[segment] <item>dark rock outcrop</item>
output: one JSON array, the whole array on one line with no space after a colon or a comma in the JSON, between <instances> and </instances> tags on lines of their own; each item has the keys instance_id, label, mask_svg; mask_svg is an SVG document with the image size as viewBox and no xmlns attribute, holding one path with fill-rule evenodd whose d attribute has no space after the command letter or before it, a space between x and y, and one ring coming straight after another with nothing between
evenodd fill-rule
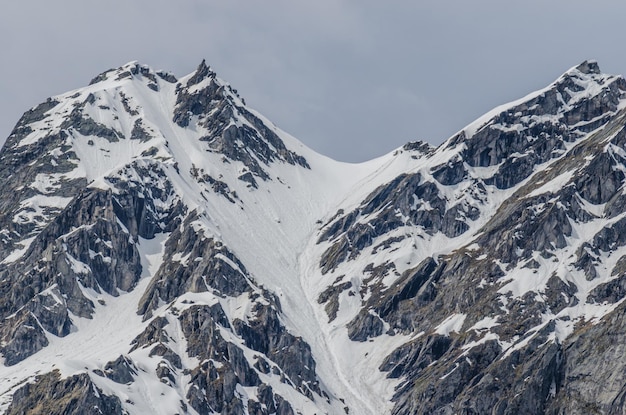
<instances>
[{"instance_id":1,"label":"dark rock outcrop","mask_svg":"<svg viewBox=\"0 0 626 415\"><path fill-rule=\"evenodd\" d=\"M207 142L210 151L222 154L229 160L242 162L253 175L265 180L271 178L263 166L278 161L310 168L305 158L287 149L278 135L256 116L238 102L239 98L234 90L217 79L215 74L203 61L184 86L178 83L177 88L176 106L174 112L173 121L181 127L188 127L192 117L196 115L198 125L204 127L208 132L202 140ZM246 120L242 123L237 119Z\"/></svg>"},{"instance_id":2,"label":"dark rock outcrop","mask_svg":"<svg viewBox=\"0 0 626 415\"><path fill-rule=\"evenodd\" d=\"M44 375L38 376L33 383L27 383L14 393L12 402L6 412L7 415L20 415L24 414L39 415L100 415L104 414L117 415L122 415L126 413L123 409L119 397L106 395L94 385L87 374L81 374L62 379L58 372L51 372Z\"/></svg>"}]
</instances>

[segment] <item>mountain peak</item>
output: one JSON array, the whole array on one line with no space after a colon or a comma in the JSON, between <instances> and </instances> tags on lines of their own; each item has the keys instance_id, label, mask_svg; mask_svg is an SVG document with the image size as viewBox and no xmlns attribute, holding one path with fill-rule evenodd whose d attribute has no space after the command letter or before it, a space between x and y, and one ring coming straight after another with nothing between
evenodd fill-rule
<instances>
[{"instance_id":1,"label":"mountain peak","mask_svg":"<svg viewBox=\"0 0 626 415\"><path fill-rule=\"evenodd\" d=\"M624 361L626 289L626 119L626 81L622 77L602 74L595 60L580 63L543 89L488 113L438 148L416 140L378 159L359 164L340 163L314 153L252 109L203 60L194 72L180 79L134 61L100 74L91 85L50 99L25 113L0 153L0 413L26 413L37 405L69 413L70 397L81 396L74 413L97 407L110 414L156 413L325 414L490 413L497 407L505 413L586 413L591 406L604 413L624 413Z\"/></svg>"},{"instance_id":2,"label":"mountain peak","mask_svg":"<svg viewBox=\"0 0 626 415\"><path fill-rule=\"evenodd\" d=\"M567 71L551 84L520 99L497 107L467 126L441 146L440 151L445 152L451 150L453 158L459 153L463 161L471 167L492 167L489 177L483 177L485 183L494 184L501 189L510 188L531 175L537 165L546 163L564 154L570 146L591 136L591 132L601 130L626 104L626 80L620 76L603 74L595 61L585 61ZM460 164L451 163L458 170L450 176L459 179L468 176Z\"/></svg>"},{"instance_id":3,"label":"mountain peak","mask_svg":"<svg viewBox=\"0 0 626 415\"><path fill-rule=\"evenodd\" d=\"M568 70L546 87L530 93L522 98L496 107L468 125L450 139L448 146L470 138L489 126L497 126L501 130L523 124L529 126L540 121L537 117L551 116L554 122L563 117L567 123L574 121L573 112L585 112L583 108L578 107L588 101L605 102L602 111L616 111L618 102L626 88L626 82L623 77L602 73L596 61L587 60ZM597 117L600 113L579 114L579 121L587 122ZM610 94L610 98L606 103L602 96Z\"/></svg>"},{"instance_id":4,"label":"mountain peak","mask_svg":"<svg viewBox=\"0 0 626 415\"><path fill-rule=\"evenodd\" d=\"M575 69L584 74L600 74L602 73L596 60L586 60L582 62L582 63L575 67Z\"/></svg>"},{"instance_id":5,"label":"mountain peak","mask_svg":"<svg viewBox=\"0 0 626 415\"><path fill-rule=\"evenodd\" d=\"M197 68L195 72L191 75L186 84L188 88L189 87L197 84L207 78L211 79L216 77L216 73L211 69L209 65L206 64L206 60L203 59Z\"/></svg>"}]
</instances>

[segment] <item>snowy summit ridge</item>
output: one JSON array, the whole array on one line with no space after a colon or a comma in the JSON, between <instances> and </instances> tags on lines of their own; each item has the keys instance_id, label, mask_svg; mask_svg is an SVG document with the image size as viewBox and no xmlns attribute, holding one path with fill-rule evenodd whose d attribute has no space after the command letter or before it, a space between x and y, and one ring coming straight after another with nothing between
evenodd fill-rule
<instances>
[{"instance_id":1,"label":"snowy summit ridge","mask_svg":"<svg viewBox=\"0 0 626 415\"><path fill-rule=\"evenodd\" d=\"M421 142L410 143L383 157L361 164L340 163L316 153L245 105L244 100L203 61L195 72L182 78L133 62L98 75L88 86L49 99L23 115L0 153L0 296L1 412L10 413L96 414L268 414L549 413L621 412L625 380L620 345L626 333L622 319L626 281L626 197L626 81L620 76L603 74L595 61L584 61L541 90L487 113L436 148Z\"/></svg>"}]
</instances>

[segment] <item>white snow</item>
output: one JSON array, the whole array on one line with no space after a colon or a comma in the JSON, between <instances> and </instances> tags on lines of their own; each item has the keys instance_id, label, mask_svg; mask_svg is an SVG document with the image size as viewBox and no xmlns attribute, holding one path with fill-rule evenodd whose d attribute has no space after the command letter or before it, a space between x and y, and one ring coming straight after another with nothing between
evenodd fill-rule
<instances>
[{"instance_id":1,"label":"white snow","mask_svg":"<svg viewBox=\"0 0 626 415\"><path fill-rule=\"evenodd\" d=\"M561 174L555 178L541 185L541 186L529 193L527 197L531 198L546 193L556 193L566 186L574 175L576 170L571 170Z\"/></svg>"},{"instance_id":2,"label":"white snow","mask_svg":"<svg viewBox=\"0 0 626 415\"><path fill-rule=\"evenodd\" d=\"M532 92L521 98L498 106L483 115L469 124L460 131L455 136L461 132L465 133L466 137L471 137L491 122L493 118L504 112L509 111L516 107L544 94L551 89L566 76L572 77L578 85L582 87L581 92L577 92L569 91L572 97L568 103L564 108L565 111L581 100L600 93L606 79L614 77L602 74L600 75L591 74L587 75L578 71L577 67L573 67L551 84L536 91ZM506 129L506 127L501 126L500 129ZM564 104L562 97L560 101Z\"/></svg>"},{"instance_id":3,"label":"white snow","mask_svg":"<svg viewBox=\"0 0 626 415\"><path fill-rule=\"evenodd\" d=\"M461 333L461 331L467 315L462 313L458 313L452 315L448 317L435 328L435 332L440 335L449 336L451 332Z\"/></svg>"},{"instance_id":4,"label":"white snow","mask_svg":"<svg viewBox=\"0 0 626 415\"><path fill-rule=\"evenodd\" d=\"M40 227L49 222L45 208L63 209L72 199L53 195L65 179L86 178L92 187L116 191L107 177L139 182L149 180L136 172L141 168L162 170L165 177L151 178L156 189L171 183L175 196L162 203L168 205L179 199L190 209L197 212L198 218L191 226L205 236L223 243L232 251L258 284L277 294L282 307L281 321L293 335L301 336L311 347L322 389L331 394L331 402L309 400L271 374L260 377L304 414L319 413L343 414L343 399L352 413L367 415L389 414L393 405L391 398L402 379L389 379L378 368L392 350L419 336L383 335L361 343L348 340L346 324L354 318L371 292L364 290L364 268L370 264L377 266L393 261L396 267L381 279L383 289L392 285L405 270L417 266L423 259L475 246L476 233L502 204L532 178L504 191L488 185L481 188L471 179L449 187L436 182L430 172L436 167L458 159L466 145L442 146L430 154L417 158L401 149L365 163L341 163L315 153L255 111L251 111L282 139L287 148L306 158L311 170L281 162L262 166L272 178L266 182L258 178L259 189L251 189L237 177L247 169L240 161L223 162L221 154L210 152L205 141L199 139L206 130L192 119L189 128L182 128L172 121L176 85L159 80L159 95L146 86L147 79L139 74L119 81L113 72L103 81L59 98L63 103L54 108L19 145L29 145L60 129L63 119L92 93L96 102L85 104L85 115L121 133L118 142L69 130L66 142L76 154L75 169L65 174L38 175L29 186L41 194L22 201L23 210L15 216L16 223L36 222ZM189 376L176 371L176 387L165 386L154 374L160 359L150 357L147 350L139 349L129 354L130 343L147 325L136 313L139 300L161 265L166 235L159 235L153 240L139 240L144 275L135 290L115 297L84 289L97 308L93 320L72 317L76 329L63 339L49 335L50 345L17 365L0 368L0 411L6 408L17 381L58 367L64 376L86 371L99 388L134 402L123 406L131 414L169 414L181 411L178 401L186 395ZM433 235L408 224L376 240L371 247L324 276L319 269L320 256L331 242L317 243L321 228L340 208L346 214L358 207L371 191L402 174L417 174L436 185L448 208L458 204L479 207L481 213L477 220L467 222L471 229L454 239L439 233ZM614 277L609 272L626 248L603 256L603 277L590 282L565 259L555 262L536 256L540 269L536 272L519 266L508 272L498 292L515 297L532 290L541 295L551 274L577 285L579 304L556 315L545 315L542 325L556 319L557 339L566 338L577 318L600 319L617 305L585 303L590 290ZM206 293L186 293L171 304L163 304L153 314L168 317L167 332L183 360L184 367L193 368L201 362L187 356L185 338L172 309L183 310L192 304L221 305L229 319L249 320L251 311L248 297L222 298ZM128 355L137 364L139 376L131 386L120 385L92 373L120 355ZM601 220L603 208L581 201L582 206L599 219L585 224L573 224L573 236L558 258L569 258L582 243L611 221ZM480 339L463 347L466 351L488 340L497 340L507 350L525 346L532 334L515 343L504 343L490 329L500 324L498 316L486 316L466 330L483 335ZM317 297L340 276L354 286L340 295L338 317L331 323ZM470 138L494 116L545 92L549 87L497 108L463 129ZM191 171L202 171L226 183L240 197L234 204L195 177ZM462 332L467 315L457 311L435 326L434 332L446 336ZM574 171L569 171L538 187L530 196L554 192L569 182ZM464 165L473 180L492 178L500 166L474 167ZM572 97L569 105L589 94L598 92L590 77L577 75L586 92ZM224 338L239 345L251 362L256 354L229 330L220 331ZM131 130L138 119L151 136L148 141L130 140ZM8 263L21 258L33 238L29 238L3 262ZM76 273L89 273L88 266L67 254L67 261ZM388 248L374 252L374 247L390 237L405 237ZM434 207L413 197L411 209L429 211ZM198 259L177 253L173 259L187 266ZM256 393L254 388L236 388L245 402ZM230 123L255 128L243 117L235 113ZM219 253L219 259L243 274L237 263ZM497 125L500 130L516 130L519 126ZM192 87L191 92L206 87L206 81ZM371 216L360 216L357 221L368 224ZM227 91L232 101L241 106L241 101ZM54 158L63 156L60 148L53 151ZM128 63L118 73L136 64ZM179 80L184 86L189 76ZM528 123L546 120L528 119Z\"/></svg>"},{"instance_id":5,"label":"white snow","mask_svg":"<svg viewBox=\"0 0 626 415\"><path fill-rule=\"evenodd\" d=\"M493 317L487 316L473 325L473 326L468 329L467 331L474 330L478 332L483 331L481 330L489 329L498 325L498 321L499 317L497 316Z\"/></svg>"},{"instance_id":6,"label":"white snow","mask_svg":"<svg viewBox=\"0 0 626 415\"><path fill-rule=\"evenodd\" d=\"M2 262L2 264L6 264L14 262L20 258L25 254L32 243L36 237L31 237L24 240L20 241L19 245L21 245L21 247L15 250L8 255Z\"/></svg>"}]
</instances>

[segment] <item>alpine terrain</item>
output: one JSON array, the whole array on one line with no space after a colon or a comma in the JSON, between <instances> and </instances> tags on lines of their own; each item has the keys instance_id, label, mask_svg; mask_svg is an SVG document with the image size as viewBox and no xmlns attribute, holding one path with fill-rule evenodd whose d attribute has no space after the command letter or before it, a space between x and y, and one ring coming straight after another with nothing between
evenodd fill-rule
<instances>
[{"instance_id":1,"label":"alpine terrain","mask_svg":"<svg viewBox=\"0 0 626 415\"><path fill-rule=\"evenodd\" d=\"M596 63L588 60L566 72L546 88L491 111L437 147L415 141L377 159L358 164L341 163L315 153L251 108L202 61L195 72L182 78L133 62L98 75L87 87L53 97L24 113L0 153L0 412L7 414L223 414L235 415L390 414L626 414L626 174L626 79L602 73Z\"/></svg>"}]
</instances>

